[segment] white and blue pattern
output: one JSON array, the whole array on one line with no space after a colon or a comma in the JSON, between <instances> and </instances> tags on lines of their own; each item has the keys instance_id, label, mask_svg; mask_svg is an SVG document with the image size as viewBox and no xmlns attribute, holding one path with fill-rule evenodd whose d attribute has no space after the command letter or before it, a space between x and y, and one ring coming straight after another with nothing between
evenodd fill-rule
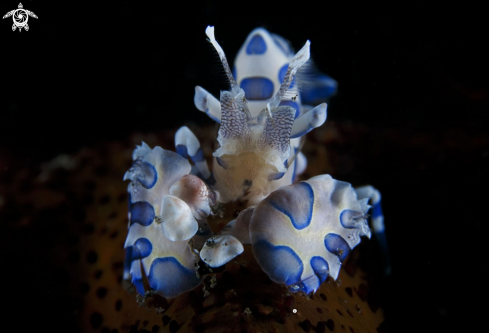
<instances>
[{"instance_id":1,"label":"white and blue pattern","mask_svg":"<svg viewBox=\"0 0 489 333\"><path fill-rule=\"evenodd\" d=\"M250 224L249 232L254 255L260 265L273 281L291 286L292 290L301 291L306 293L315 292L328 275L337 278L341 264L349 253L360 241L361 236L371 237L366 220L366 213L369 207L364 200L359 201L354 190L350 184L335 180L328 175L321 175L308 180L284 187L274 192L259 204L254 211Z\"/></svg>"},{"instance_id":2,"label":"white and blue pattern","mask_svg":"<svg viewBox=\"0 0 489 333\"><path fill-rule=\"evenodd\" d=\"M290 184L300 172L304 170L307 163L299 149L302 135L323 124L326 119L326 102L304 113L295 77L297 72L309 59L309 40L295 56L285 40L261 28L255 29L248 37L236 58L235 75L231 72L223 50L214 38L214 27L208 27L206 33L219 55L230 83L232 90L221 92L220 102L201 87L197 87L194 101L198 109L205 112L212 118L221 123L218 139L220 148L214 152L214 177L216 181L215 189L220 193L222 202L237 200L248 200L249 205L255 205L272 192L281 186ZM302 163L298 168L297 161Z\"/></svg>"},{"instance_id":3,"label":"white and blue pattern","mask_svg":"<svg viewBox=\"0 0 489 333\"><path fill-rule=\"evenodd\" d=\"M196 257L186 240L172 241L163 232L164 222L156 217L164 214L162 202L165 197L169 196L171 188L178 180L190 172L191 168L187 160L177 154L158 147L151 149L143 142L142 146L137 147L133 155L134 163L130 170L125 174L124 179L132 180L128 187L129 197L129 230L125 245L126 255L124 270L124 275L126 279L131 275L132 281L140 294L145 294L141 269L142 264L150 286L165 297L174 297L184 292L192 289L201 283L201 278L197 277L195 270Z\"/></svg>"},{"instance_id":4,"label":"white and blue pattern","mask_svg":"<svg viewBox=\"0 0 489 333\"><path fill-rule=\"evenodd\" d=\"M219 55L230 84L230 90L221 92L219 101L201 87L196 87L194 99L196 107L220 124L218 137L219 147L214 153L212 173L208 166L198 139L187 127L180 127L175 136L175 153L156 147L152 149L144 143L134 150L133 165L125 175L123 180L129 180L129 230L125 245L124 279L130 278L140 294L146 293L143 281L146 275L150 288L165 297L175 297L198 286L204 278L196 272L199 265L218 267L224 265L243 251L243 244L251 244L256 260L273 281L289 286L292 291L315 292L328 276L337 278L341 265L349 253L360 241L361 236L370 237L370 230L366 221L368 208L367 201L372 200L374 234L385 241L379 191L370 186L354 190L350 184L335 180L330 175L322 175L291 185L295 177L304 171L308 162L300 151L301 137L326 121L326 99L336 91L336 81L321 73L309 77L303 88L296 74L309 61L309 41L295 54L286 40L261 28L252 31L236 57L235 68L232 72L222 49L215 39L213 27L207 27L206 34ZM207 217L212 214L211 207L230 201L247 201L248 208L244 210L217 235L207 225ZM304 105L312 102L322 103L314 107Z\"/></svg>"}]
</instances>

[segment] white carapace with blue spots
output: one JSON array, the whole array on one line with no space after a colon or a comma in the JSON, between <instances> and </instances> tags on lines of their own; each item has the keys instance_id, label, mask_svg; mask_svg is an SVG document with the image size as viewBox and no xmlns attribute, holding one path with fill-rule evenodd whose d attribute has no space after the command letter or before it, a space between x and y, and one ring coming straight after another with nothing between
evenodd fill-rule
<instances>
[{"instance_id":1,"label":"white carapace with blue spots","mask_svg":"<svg viewBox=\"0 0 489 333\"><path fill-rule=\"evenodd\" d=\"M198 267L204 263L211 267L220 267L244 251L243 244L251 244L254 255L260 265L273 281L289 286L292 291L315 292L328 275L337 278L341 264L351 249L359 243L361 236L371 237L367 222L368 200L372 198L374 207L374 231L383 232L383 217L380 207L380 193L370 185L354 191L350 184L332 179L330 175L322 175L292 185L294 179L306 168L306 158L300 153L301 137L326 121L326 100L336 91L336 82L323 74L309 75L307 84L303 84L296 74L309 61L309 40L295 55L287 41L261 28L252 31L236 57L234 75L229 66L224 53L214 36L214 27L207 27L206 34L219 55L231 86L230 91L222 91L219 101L201 87L196 87L194 101L198 109L206 113L220 125L218 137L219 147L214 153L212 173L209 168L197 137L186 127L179 128L175 136L176 154L158 147L152 149L144 143L133 152L133 165L125 175L123 180L129 180L129 230L125 245L126 252L124 279L131 278L140 295L148 291L145 287L145 275L150 289L165 297L175 297L198 286L204 278L198 274ZM211 208L223 203L238 200L247 202L247 208L216 235L209 227L206 220L212 213ZM306 104L319 101L319 106L311 107Z\"/></svg>"}]
</instances>

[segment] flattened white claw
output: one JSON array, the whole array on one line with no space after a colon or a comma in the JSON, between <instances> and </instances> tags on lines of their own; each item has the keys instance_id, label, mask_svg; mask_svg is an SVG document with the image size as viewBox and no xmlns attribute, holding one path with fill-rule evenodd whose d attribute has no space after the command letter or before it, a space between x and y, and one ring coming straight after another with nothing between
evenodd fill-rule
<instances>
[{"instance_id":1,"label":"flattened white claw","mask_svg":"<svg viewBox=\"0 0 489 333\"><path fill-rule=\"evenodd\" d=\"M306 293L315 292L329 275L336 280L342 263L351 251L360 241L361 236L371 236L366 219L366 205L358 200L356 193L349 183L335 180L329 175L321 175L295 184L279 188L257 205L250 223L250 238L254 255L262 269L269 275L271 280L289 286L294 290L300 290Z\"/></svg>"},{"instance_id":2,"label":"flattened white claw","mask_svg":"<svg viewBox=\"0 0 489 333\"><path fill-rule=\"evenodd\" d=\"M200 256L203 261L212 267L219 267L225 264L243 252L244 250L243 246L239 240L234 237L230 235L220 235L208 239L200 252Z\"/></svg>"},{"instance_id":3,"label":"flattened white claw","mask_svg":"<svg viewBox=\"0 0 489 333\"><path fill-rule=\"evenodd\" d=\"M163 198L161 206L161 216L160 214L164 235L172 241L179 241L188 240L196 234L198 230L198 224L194 217L190 208L183 200L171 195L168 195Z\"/></svg>"},{"instance_id":4,"label":"flattened white claw","mask_svg":"<svg viewBox=\"0 0 489 333\"><path fill-rule=\"evenodd\" d=\"M184 175L189 173L191 169L189 162L181 156L176 153L163 149L157 146L151 149L144 143L138 147L133 155L136 159L131 167L124 175L124 180L131 180L128 190L130 197L131 203L142 201L146 202L152 206L157 214L160 210L160 206L163 197L169 193L169 188Z\"/></svg>"},{"instance_id":5,"label":"flattened white claw","mask_svg":"<svg viewBox=\"0 0 489 333\"><path fill-rule=\"evenodd\" d=\"M195 273L195 266L196 258L187 242L189 241L172 241L168 240L162 231L162 225L156 221L148 226L143 226L138 223L134 224L130 227L125 246L126 250L126 261L133 276L132 280L140 294L143 295L147 289L144 287L143 278L140 268L141 262L150 287L165 298L173 298L184 292L192 289L201 283L203 277L198 277Z\"/></svg>"},{"instance_id":6,"label":"flattened white claw","mask_svg":"<svg viewBox=\"0 0 489 333\"><path fill-rule=\"evenodd\" d=\"M211 212L209 204L208 194L209 190L203 181L195 175L185 175L170 188L170 194L183 200L190 208L195 219L199 220L207 218Z\"/></svg>"}]
</instances>

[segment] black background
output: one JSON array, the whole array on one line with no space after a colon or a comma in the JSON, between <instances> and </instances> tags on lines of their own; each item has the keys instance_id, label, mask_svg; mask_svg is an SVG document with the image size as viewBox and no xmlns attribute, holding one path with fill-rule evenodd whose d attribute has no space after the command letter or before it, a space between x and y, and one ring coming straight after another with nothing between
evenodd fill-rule
<instances>
[{"instance_id":1,"label":"black background","mask_svg":"<svg viewBox=\"0 0 489 333\"><path fill-rule=\"evenodd\" d=\"M385 283L383 300L390 331L440 331L460 324L466 330L481 325L484 307L476 302L485 292L486 284L483 273L486 259L488 161L489 153L487 129L489 122L487 26L481 9L464 4L449 9L445 3L427 5L420 1L360 5L338 1L322 2L320 6L307 2L266 7L242 2L224 5L205 3L169 3L164 6L132 1L88 5L81 2L58 4L36 1L23 1L24 8L38 14L38 19L29 18L30 31L11 32L11 18L0 21L1 82L0 99L0 149L29 165L36 165L61 153L72 153L105 141L119 140L136 131L151 133L181 126L191 119L195 122L212 122L193 107L193 89L198 83L216 96L227 87L216 56L204 33L206 25L216 26L216 37L231 61L249 32L259 25L290 40L297 50L307 39L311 40L311 53L317 67L339 81L339 92L328 105L328 120L363 124L372 128L400 130L408 138L426 132L435 143L448 133L453 133L453 142L483 142L475 147L463 147L462 151L435 147L431 156L416 153L416 148L396 154L412 154L412 165L398 165L396 155L383 156L374 162L377 168L372 176L362 180L376 185L383 193L386 224L394 272ZM3 1L1 7L2 14L17 7L17 1Z\"/></svg>"}]
</instances>

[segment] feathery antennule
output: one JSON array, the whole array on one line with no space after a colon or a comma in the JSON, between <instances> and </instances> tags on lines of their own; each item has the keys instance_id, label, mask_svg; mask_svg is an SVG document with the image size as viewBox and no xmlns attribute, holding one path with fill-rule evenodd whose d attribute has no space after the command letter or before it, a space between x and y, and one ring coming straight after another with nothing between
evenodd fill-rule
<instances>
[{"instance_id":1,"label":"feathery antennule","mask_svg":"<svg viewBox=\"0 0 489 333\"><path fill-rule=\"evenodd\" d=\"M310 81L315 77L321 74L320 70L317 67L313 58L310 58L297 72L295 76L296 81L297 83L298 89L300 92L303 88L307 88L315 85L314 84L314 83Z\"/></svg>"},{"instance_id":2,"label":"feathery antennule","mask_svg":"<svg viewBox=\"0 0 489 333\"><path fill-rule=\"evenodd\" d=\"M300 89L299 89L298 85L294 85L294 87L292 87L286 91L284 95L282 96L281 100L293 100L298 97Z\"/></svg>"},{"instance_id":3,"label":"feathery antennule","mask_svg":"<svg viewBox=\"0 0 489 333\"><path fill-rule=\"evenodd\" d=\"M294 57L291 61L289 65L283 81L279 90L275 95L275 96L270 99L267 104L267 110L271 118L271 111L277 107L282 99L285 95L289 88L296 73L301 66L309 60L310 56L310 41L308 40L300 51L296 53Z\"/></svg>"},{"instance_id":4,"label":"feathery antennule","mask_svg":"<svg viewBox=\"0 0 489 333\"><path fill-rule=\"evenodd\" d=\"M232 92L236 94L239 92L239 87L234 78L231 70L227 61L225 54L223 50L216 40L214 34L214 26L208 26L205 31L207 36L217 52L219 56L230 84Z\"/></svg>"}]
</instances>

